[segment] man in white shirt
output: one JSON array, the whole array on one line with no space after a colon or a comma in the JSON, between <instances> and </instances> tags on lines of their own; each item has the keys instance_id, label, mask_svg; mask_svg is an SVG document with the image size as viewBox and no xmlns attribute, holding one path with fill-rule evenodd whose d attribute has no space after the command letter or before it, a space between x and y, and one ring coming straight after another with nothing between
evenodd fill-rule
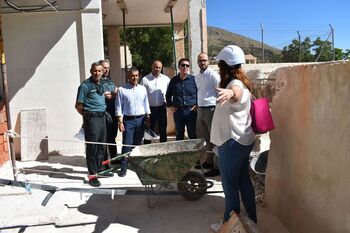
<instances>
[{"instance_id":1,"label":"man in white shirt","mask_svg":"<svg viewBox=\"0 0 350 233\"><path fill-rule=\"evenodd\" d=\"M216 103L217 96L217 92L216 87L219 87L220 78L219 74L211 69L209 66L208 55L205 53L200 53L197 58L197 62L200 69L200 71L195 77L195 79L198 91L197 94L198 99L197 122L196 126L197 128L197 136L204 138L207 144L207 150L212 150L213 146L210 142L211 125ZM212 168L214 169L204 174L207 176L214 176L219 174L217 168ZM203 168L211 168L214 166L206 162L205 161L202 165Z\"/></svg>"},{"instance_id":2,"label":"man in white shirt","mask_svg":"<svg viewBox=\"0 0 350 233\"><path fill-rule=\"evenodd\" d=\"M167 126L167 115L166 102L165 95L170 81L169 77L161 73L163 67L161 61L155 60L152 65L152 69L151 73L142 78L140 84L146 88L151 111L150 122L150 129L154 130L157 122L160 136L160 142L166 142L167 140L166 130ZM148 140L144 140L144 144L148 144L152 141Z\"/></svg>"}]
</instances>

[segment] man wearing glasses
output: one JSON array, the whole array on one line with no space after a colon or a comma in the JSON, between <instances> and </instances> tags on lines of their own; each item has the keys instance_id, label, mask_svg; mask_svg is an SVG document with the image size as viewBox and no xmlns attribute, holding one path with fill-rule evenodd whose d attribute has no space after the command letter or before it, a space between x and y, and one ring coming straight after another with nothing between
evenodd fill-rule
<instances>
[{"instance_id":1,"label":"man wearing glasses","mask_svg":"<svg viewBox=\"0 0 350 233\"><path fill-rule=\"evenodd\" d=\"M197 107L197 87L195 81L195 77L189 73L189 68L190 66L189 59L185 58L181 58L178 63L180 71L179 74L173 77L170 82L166 93L166 97L167 105L173 113L176 135L176 140L183 140L184 138L185 127L186 127L188 136L191 140L196 138L196 129Z\"/></svg>"}]
</instances>

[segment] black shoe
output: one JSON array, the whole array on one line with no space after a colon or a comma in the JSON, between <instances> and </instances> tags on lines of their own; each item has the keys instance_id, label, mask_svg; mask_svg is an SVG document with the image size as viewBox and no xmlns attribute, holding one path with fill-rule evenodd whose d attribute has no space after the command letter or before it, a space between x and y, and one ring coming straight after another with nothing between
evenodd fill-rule
<instances>
[{"instance_id":1,"label":"black shoe","mask_svg":"<svg viewBox=\"0 0 350 233\"><path fill-rule=\"evenodd\" d=\"M101 176L104 177L113 177L114 175L114 173L112 172L104 172L106 173L102 173Z\"/></svg>"},{"instance_id":2,"label":"black shoe","mask_svg":"<svg viewBox=\"0 0 350 233\"><path fill-rule=\"evenodd\" d=\"M210 177L219 176L220 175L220 171L217 169L214 168L209 171L204 173L205 178L206 177Z\"/></svg>"},{"instance_id":3,"label":"black shoe","mask_svg":"<svg viewBox=\"0 0 350 233\"><path fill-rule=\"evenodd\" d=\"M126 176L127 170L126 168L120 168L122 169L118 172L118 176L120 177L122 177Z\"/></svg>"},{"instance_id":4,"label":"black shoe","mask_svg":"<svg viewBox=\"0 0 350 233\"><path fill-rule=\"evenodd\" d=\"M118 165L121 164L121 160L117 159L110 162L110 163L114 165Z\"/></svg>"},{"instance_id":5,"label":"black shoe","mask_svg":"<svg viewBox=\"0 0 350 233\"><path fill-rule=\"evenodd\" d=\"M101 184L98 179L91 179L90 181L89 179L89 183L88 181L89 185L90 185L94 187L98 187L102 185Z\"/></svg>"},{"instance_id":6,"label":"black shoe","mask_svg":"<svg viewBox=\"0 0 350 233\"><path fill-rule=\"evenodd\" d=\"M206 162L205 161L202 165L202 168L200 164L195 165L195 169L202 169L203 166L203 169L213 169L213 164L210 164Z\"/></svg>"},{"instance_id":7,"label":"black shoe","mask_svg":"<svg viewBox=\"0 0 350 233\"><path fill-rule=\"evenodd\" d=\"M125 159L121 161L121 168L119 172L118 171L118 176L121 177L122 177L126 176L128 164L128 163Z\"/></svg>"}]
</instances>

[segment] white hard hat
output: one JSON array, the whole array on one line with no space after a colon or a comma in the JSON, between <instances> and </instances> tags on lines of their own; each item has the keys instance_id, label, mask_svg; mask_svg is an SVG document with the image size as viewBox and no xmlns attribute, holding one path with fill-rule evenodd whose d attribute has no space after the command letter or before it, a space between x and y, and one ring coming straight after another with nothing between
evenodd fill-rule
<instances>
[{"instance_id":1,"label":"white hard hat","mask_svg":"<svg viewBox=\"0 0 350 233\"><path fill-rule=\"evenodd\" d=\"M144 133L144 139L146 140L150 140L157 139L158 137L158 136L155 132L150 129L146 129Z\"/></svg>"},{"instance_id":2,"label":"white hard hat","mask_svg":"<svg viewBox=\"0 0 350 233\"><path fill-rule=\"evenodd\" d=\"M222 60L226 62L228 64L226 65L232 66L240 64L245 64L245 58L243 50L239 47L235 45L228 45L222 49L216 57L216 60Z\"/></svg>"}]
</instances>

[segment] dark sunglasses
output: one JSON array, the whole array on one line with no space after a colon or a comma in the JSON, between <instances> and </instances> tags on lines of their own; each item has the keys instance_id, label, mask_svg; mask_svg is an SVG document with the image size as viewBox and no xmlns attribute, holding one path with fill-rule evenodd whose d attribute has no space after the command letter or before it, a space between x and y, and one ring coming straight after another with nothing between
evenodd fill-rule
<instances>
[{"instance_id":1,"label":"dark sunglasses","mask_svg":"<svg viewBox=\"0 0 350 233\"><path fill-rule=\"evenodd\" d=\"M184 68L185 67L190 67L190 65L188 64L181 64L180 66Z\"/></svg>"}]
</instances>

